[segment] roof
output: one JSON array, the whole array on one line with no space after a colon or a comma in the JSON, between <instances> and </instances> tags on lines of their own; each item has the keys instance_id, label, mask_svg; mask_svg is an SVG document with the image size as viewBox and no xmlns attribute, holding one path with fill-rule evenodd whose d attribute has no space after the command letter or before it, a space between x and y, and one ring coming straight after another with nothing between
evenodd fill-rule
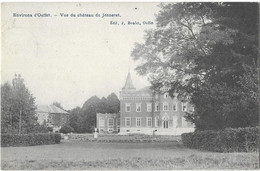
<instances>
[{"instance_id":1,"label":"roof","mask_svg":"<svg viewBox=\"0 0 260 171\"><path fill-rule=\"evenodd\" d=\"M130 90L128 89L132 90L130 89L135 90L135 88L132 81L131 76L129 71L128 73L125 84L123 88L125 91L125 89Z\"/></svg>"},{"instance_id":2,"label":"roof","mask_svg":"<svg viewBox=\"0 0 260 171\"><path fill-rule=\"evenodd\" d=\"M146 93L144 94L150 93L148 94L152 93L151 86L146 86L148 87L145 87L136 91L136 93L139 93L137 94L142 93Z\"/></svg>"},{"instance_id":3,"label":"roof","mask_svg":"<svg viewBox=\"0 0 260 171\"><path fill-rule=\"evenodd\" d=\"M38 105L36 111L39 112L52 113L67 114L69 113L64 110L54 105Z\"/></svg>"}]
</instances>

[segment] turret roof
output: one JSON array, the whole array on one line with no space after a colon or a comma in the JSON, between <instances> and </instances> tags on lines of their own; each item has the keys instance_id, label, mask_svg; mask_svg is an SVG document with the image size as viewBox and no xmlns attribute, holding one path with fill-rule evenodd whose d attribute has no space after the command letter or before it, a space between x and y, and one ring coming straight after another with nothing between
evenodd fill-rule
<instances>
[{"instance_id":1,"label":"turret roof","mask_svg":"<svg viewBox=\"0 0 260 171\"><path fill-rule=\"evenodd\" d=\"M131 76L129 71L128 73L124 87L121 89L126 90L135 90L135 88L132 81Z\"/></svg>"}]
</instances>

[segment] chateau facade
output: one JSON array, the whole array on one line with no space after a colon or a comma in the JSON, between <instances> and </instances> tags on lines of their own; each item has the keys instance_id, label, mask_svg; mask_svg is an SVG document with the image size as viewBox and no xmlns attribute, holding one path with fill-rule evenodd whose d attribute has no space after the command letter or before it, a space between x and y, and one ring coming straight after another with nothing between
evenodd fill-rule
<instances>
[{"instance_id":1,"label":"chateau facade","mask_svg":"<svg viewBox=\"0 0 260 171\"><path fill-rule=\"evenodd\" d=\"M168 135L180 135L187 132L194 132L194 125L191 123L186 121L184 117L186 111L187 112L195 109L188 103L180 100L176 98L172 98L167 92L167 88L162 88L161 93L152 91L149 86L138 90L134 86L129 72L124 86L120 92L120 114L105 114L97 113L97 127L99 132L118 133L122 135L129 134L139 133L143 134Z\"/></svg>"},{"instance_id":2,"label":"chateau facade","mask_svg":"<svg viewBox=\"0 0 260 171\"><path fill-rule=\"evenodd\" d=\"M137 90L134 86L131 77L129 72L124 86L120 92L120 130L119 134L140 133L148 134L167 135L179 135L186 132L194 132L194 125L191 123L186 121L184 117L185 113L186 112L194 110L194 109L189 103L185 102L181 102L179 99L170 97L170 96L167 92L167 88L163 88L161 92L166 92L164 93L155 92L148 87Z\"/></svg>"}]
</instances>

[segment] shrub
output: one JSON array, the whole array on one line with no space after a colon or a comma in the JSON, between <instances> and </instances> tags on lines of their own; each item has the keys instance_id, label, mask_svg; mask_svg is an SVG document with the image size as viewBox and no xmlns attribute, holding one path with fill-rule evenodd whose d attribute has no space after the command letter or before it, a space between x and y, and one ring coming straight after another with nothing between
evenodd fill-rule
<instances>
[{"instance_id":1,"label":"shrub","mask_svg":"<svg viewBox=\"0 0 260 171\"><path fill-rule=\"evenodd\" d=\"M210 130L204 131L198 131L191 133L185 133L181 135L182 141L184 146L195 149L211 151L216 152L246 152L257 151L258 147L258 141L260 132L260 128L258 127L250 127L246 128L240 128L236 129L232 128L228 128L224 130L220 131L214 131Z\"/></svg>"},{"instance_id":2,"label":"shrub","mask_svg":"<svg viewBox=\"0 0 260 171\"><path fill-rule=\"evenodd\" d=\"M73 132L74 130L71 126L67 125L63 126L60 130L60 133L64 133L65 134Z\"/></svg>"},{"instance_id":3,"label":"shrub","mask_svg":"<svg viewBox=\"0 0 260 171\"><path fill-rule=\"evenodd\" d=\"M47 127L47 128L49 132L53 132L53 127Z\"/></svg>"},{"instance_id":4,"label":"shrub","mask_svg":"<svg viewBox=\"0 0 260 171\"><path fill-rule=\"evenodd\" d=\"M43 145L59 143L61 139L61 135L59 134L39 133L37 134L21 134L23 135L15 134L1 134L1 147L16 146L28 146L39 145Z\"/></svg>"},{"instance_id":5,"label":"shrub","mask_svg":"<svg viewBox=\"0 0 260 171\"><path fill-rule=\"evenodd\" d=\"M26 132L31 134L44 133L49 133L49 131L47 127L46 126L37 124L38 125L35 125L30 128L30 132Z\"/></svg>"}]
</instances>

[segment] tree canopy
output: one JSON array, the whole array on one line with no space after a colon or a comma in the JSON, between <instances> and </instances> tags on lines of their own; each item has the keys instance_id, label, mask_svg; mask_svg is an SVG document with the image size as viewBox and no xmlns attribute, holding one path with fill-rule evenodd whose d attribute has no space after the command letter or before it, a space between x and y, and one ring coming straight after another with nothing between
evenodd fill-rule
<instances>
[{"instance_id":1,"label":"tree canopy","mask_svg":"<svg viewBox=\"0 0 260 171\"><path fill-rule=\"evenodd\" d=\"M119 112L120 104L119 100L115 93L111 93L107 98L104 97L100 99L96 96L93 96L86 101L83 105L82 108L78 107L71 110L70 113L69 125L73 128L75 132L81 133L88 132L93 132L95 127L96 127L96 114L99 113L117 113Z\"/></svg>"},{"instance_id":2,"label":"tree canopy","mask_svg":"<svg viewBox=\"0 0 260 171\"><path fill-rule=\"evenodd\" d=\"M37 118L35 115L35 110L36 108L35 103L35 99L26 87L23 78L19 75L15 74L15 78L12 81L12 86L11 84L7 82L2 85L1 86L1 132L4 133L26 133L33 132L36 126L39 126L37 122Z\"/></svg>"},{"instance_id":3,"label":"tree canopy","mask_svg":"<svg viewBox=\"0 0 260 171\"><path fill-rule=\"evenodd\" d=\"M62 103L56 101L51 104L59 108L64 110L64 109L61 104Z\"/></svg>"},{"instance_id":4,"label":"tree canopy","mask_svg":"<svg viewBox=\"0 0 260 171\"><path fill-rule=\"evenodd\" d=\"M189 101L196 107L194 113L187 113L187 119L195 123L197 130L210 129L222 129L228 127L240 127L256 125L259 121L258 116L258 98L257 100L259 86L257 78L257 74L258 68L257 64L258 54L258 28L259 13L257 3L197 3L161 3L160 7L161 9L156 18L156 29L146 31L145 39L145 43L136 43L132 53L133 59L142 62L136 69L140 75L147 75L154 88L157 89L163 86L170 87L170 94L177 92L179 96L188 97Z\"/></svg>"}]
</instances>

